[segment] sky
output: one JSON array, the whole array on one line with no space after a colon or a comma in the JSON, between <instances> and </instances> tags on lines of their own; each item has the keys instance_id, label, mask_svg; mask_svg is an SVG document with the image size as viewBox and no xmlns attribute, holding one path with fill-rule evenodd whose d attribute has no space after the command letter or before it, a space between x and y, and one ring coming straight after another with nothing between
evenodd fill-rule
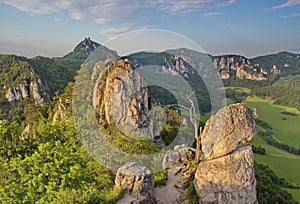
<instances>
[{"instance_id":1,"label":"sky","mask_svg":"<svg viewBox=\"0 0 300 204\"><path fill-rule=\"evenodd\" d=\"M49 1L41 0L0 0L0 23L1 31L0 44L0 53L15 54L30 57L39 55L52 57L57 56L62 56L73 50L76 45L87 36L101 44L115 38L119 35L136 30L145 30L150 29L163 30L185 36L195 42L206 52L214 55L229 54L240 54L247 57L251 57L284 51L289 51L300 54L300 0L125 0L53 0ZM129 46L124 48L130 50Z\"/></svg>"}]
</instances>

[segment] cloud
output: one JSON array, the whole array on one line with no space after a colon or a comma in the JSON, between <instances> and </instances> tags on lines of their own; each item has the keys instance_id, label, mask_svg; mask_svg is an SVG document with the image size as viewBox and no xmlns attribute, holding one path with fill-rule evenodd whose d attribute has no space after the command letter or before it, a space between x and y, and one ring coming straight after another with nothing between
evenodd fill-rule
<instances>
[{"instance_id":1,"label":"cloud","mask_svg":"<svg viewBox=\"0 0 300 204\"><path fill-rule=\"evenodd\" d=\"M122 24L118 27L107 28L105 29L101 29L99 32L100 35L104 35L108 36L108 40L109 40L113 39L117 37L121 34L123 34L129 32L133 30L138 30L140 31L139 33L144 30L150 29L154 27L150 25L142 26L138 26L137 24L131 23L125 23L123 24Z\"/></svg>"},{"instance_id":2,"label":"cloud","mask_svg":"<svg viewBox=\"0 0 300 204\"><path fill-rule=\"evenodd\" d=\"M111 28L103 29L99 31L99 34L106 35L113 35L123 33L128 31L134 27L136 25L133 23L125 23L120 26L121 27L115 28Z\"/></svg>"},{"instance_id":3,"label":"cloud","mask_svg":"<svg viewBox=\"0 0 300 204\"><path fill-rule=\"evenodd\" d=\"M186 1L178 0L159 0L154 3L156 8L160 10L166 11L173 14L180 13L186 13L204 9L207 8L217 7L224 6L235 3L235 0L184 0Z\"/></svg>"},{"instance_id":4,"label":"cloud","mask_svg":"<svg viewBox=\"0 0 300 204\"><path fill-rule=\"evenodd\" d=\"M287 16L282 16L282 18L289 18L296 17L300 17L300 13L294 13L292 14L291 14Z\"/></svg>"},{"instance_id":5,"label":"cloud","mask_svg":"<svg viewBox=\"0 0 300 204\"><path fill-rule=\"evenodd\" d=\"M25 12L40 14L56 14L66 12L73 20L82 20L86 19L91 20L99 24L104 24L110 21L119 20L123 20L132 16L137 12L147 8L152 8L176 15L177 14L192 12L203 9L208 8L224 6L235 3L236 0L184 0L186 1L178 0L126 0L128 1L120 0L53 0L49 1L41 0L0 0L0 2L4 3Z\"/></svg>"},{"instance_id":6,"label":"cloud","mask_svg":"<svg viewBox=\"0 0 300 204\"><path fill-rule=\"evenodd\" d=\"M209 12L202 15L205 17L214 16L223 14L220 12Z\"/></svg>"},{"instance_id":7,"label":"cloud","mask_svg":"<svg viewBox=\"0 0 300 204\"><path fill-rule=\"evenodd\" d=\"M300 4L300 0L288 0L287 2L276 6L272 7L272 9L282 9L283 8L295 6Z\"/></svg>"}]
</instances>

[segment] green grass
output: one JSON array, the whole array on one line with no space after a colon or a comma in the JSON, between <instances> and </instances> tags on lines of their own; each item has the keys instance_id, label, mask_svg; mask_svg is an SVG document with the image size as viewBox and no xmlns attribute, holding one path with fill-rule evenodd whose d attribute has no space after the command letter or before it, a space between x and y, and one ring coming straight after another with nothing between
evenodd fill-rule
<instances>
[{"instance_id":1,"label":"green grass","mask_svg":"<svg viewBox=\"0 0 300 204\"><path fill-rule=\"evenodd\" d=\"M265 155L255 154L254 153L255 161L256 161L261 164L268 165L275 173L278 176L285 179L288 183L292 184L293 183L300 184L300 174L299 170L300 164L300 156L291 154L285 151L281 150L266 143L261 136L258 135L252 143L252 144L257 146L260 145L267 150ZM300 203L300 189L294 189L284 188L284 190L288 191L292 195L294 199Z\"/></svg>"},{"instance_id":2,"label":"green grass","mask_svg":"<svg viewBox=\"0 0 300 204\"><path fill-rule=\"evenodd\" d=\"M256 108L260 119L268 123L273 128L273 132L275 137L282 142L296 147L300 147L300 112L295 108L277 105L272 104L274 101L270 99L264 99L256 97L247 97L245 102L247 106L251 106ZM274 171L276 175L285 179L289 183L293 183L300 184L300 155L295 155L287 152L283 150L277 148L266 143L260 135L257 135L253 142L253 145L258 146L260 145L267 150L265 155L255 154L255 160L259 163L267 165ZM287 191L292 194L293 198L300 203L300 189L295 189L283 188ZM298 116L284 115L280 113L285 111L298 114ZM262 128L257 127L257 132ZM282 120L282 118L286 118L286 120Z\"/></svg>"},{"instance_id":3,"label":"green grass","mask_svg":"<svg viewBox=\"0 0 300 204\"><path fill-rule=\"evenodd\" d=\"M212 113L206 113L200 116L200 121L204 123L210 118L211 114Z\"/></svg>"},{"instance_id":4,"label":"green grass","mask_svg":"<svg viewBox=\"0 0 300 204\"><path fill-rule=\"evenodd\" d=\"M165 168L164 170L162 170L158 172L154 173L154 184L155 188L157 186L162 186L166 185L168 178L168 172Z\"/></svg>"},{"instance_id":5,"label":"green grass","mask_svg":"<svg viewBox=\"0 0 300 204\"><path fill-rule=\"evenodd\" d=\"M259 119L263 120L272 126L274 135L278 140L286 144L299 148L300 146L300 112L295 108L277 105L273 105L273 100L269 99L263 99L256 97L247 97L246 104L249 106L255 107L257 110L259 115ZM280 113L285 111L298 114L298 116L294 116L282 114Z\"/></svg>"},{"instance_id":6,"label":"green grass","mask_svg":"<svg viewBox=\"0 0 300 204\"><path fill-rule=\"evenodd\" d=\"M234 89L235 91L243 93L243 92L249 94L251 93L251 90L249 88L241 87L227 87L224 89Z\"/></svg>"},{"instance_id":7,"label":"green grass","mask_svg":"<svg viewBox=\"0 0 300 204\"><path fill-rule=\"evenodd\" d=\"M276 105L272 104L273 101L270 99L263 99L255 97L247 97L246 104L249 106L255 107L257 109L260 119L266 122L272 126L275 137L282 142L293 146L300 147L300 128L299 124L300 120L300 116L294 117L296 116L282 115L281 112L286 111L299 114L298 110L294 108ZM266 155L261 155L255 154L255 160L260 163L269 165L272 170L279 176L285 178L287 182L300 184L300 173L299 169L300 165L300 156L298 155L291 154L283 150L277 148L268 144L264 141L259 134L255 139L253 143L254 145L259 146L260 145L266 149ZM282 120L282 116L288 119L286 120ZM258 132L261 127L257 127Z\"/></svg>"},{"instance_id":8,"label":"green grass","mask_svg":"<svg viewBox=\"0 0 300 204\"><path fill-rule=\"evenodd\" d=\"M275 172L277 176L284 178L288 183L293 183L300 184L300 173L299 169L300 165L300 156L288 153L288 152L279 149L268 144L264 141L260 135L258 135L255 139L252 144L256 146L262 145L261 146L266 149L266 153L265 155L255 154L255 160L259 163L267 165Z\"/></svg>"},{"instance_id":9,"label":"green grass","mask_svg":"<svg viewBox=\"0 0 300 204\"><path fill-rule=\"evenodd\" d=\"M300 202L300 189L296 189L282 188L291 194L296 201Z\"/></svg>"}]
</instances>

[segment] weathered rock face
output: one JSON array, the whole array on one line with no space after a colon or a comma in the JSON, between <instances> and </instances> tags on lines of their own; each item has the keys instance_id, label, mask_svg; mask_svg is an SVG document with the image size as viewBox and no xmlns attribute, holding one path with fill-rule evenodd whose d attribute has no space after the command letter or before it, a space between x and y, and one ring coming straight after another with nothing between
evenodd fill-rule
<instances>
[{"instance_id":1,"label":"weathered rock face","mask_svg":"<svg viewBox=\"0 0 300 204\"><path fill-rule=\"evenodd\" d=\"M240 148L239 150L223 157L212 160L201 162L196 172L195 177L195 184L198 195L200 199L199 203L212 203L225 204L229 203L233 204L248 203L256 203L256 188L255 190L256 183L254 175L254 165L252 149L250 145Z\"/></svg>"},{"instance_id":2,"label":"weathered rock face","mask_svg":"<svg viewBox=\"0 0 300 204\"><path fill-rule=\"evenodd\" d=\"M106 123L110 124L114 121L119 129L122 131L127 131L132 132L139 131L152 137L153 137L153 130L152 123L149 117L148 98L148 93L147 86L143 78L139 74L138 72L134 71L128 60L118 60L111 66L101 72L94 89L93 98L93 102L94 108L98 111L100 123Z\"/></svg>"},{"instance_id":3,"label":"weathered rock face","mask_svg":"<svg viewBox=\"0 0 300 204\"><path fill-rule=\"evenodd\" d=\"M258 81L267 80L267 79L264 75L263 73L257 73L257 70L255 69L254 68L252 72L249 72L245 71L242 67L238 67L236 70L236 76L241 79L245 79L254 80Z\"/></svg>"},{"instance_id":4,"label":"weathered rock face","mask_svg":"<svg viewBox=\"0 0 300 204\"><path fill-rule=\"evenodd\" d=\"M178 145L174 147L174 151L170 151L166 152L165 157L164 155L163 164L162 162L163 169L169 168L173 166L177 165L185 161L191 161L195 159L195 149L188 147L187 146L183 144L184 145Z\"/></svg>"},{"instance_id":5,"label":"weathered rock face","mask_svg":"<svg viewBox=\"0 0 300 204\"><path fill-rule=\"evenodd\" d=\"M205 161L223 156L224 156L239 149L239 148L248 144L254 139L256 132L255 124L255 120L257 117L256 109L247 107L242 104L233 104L222 109L215 115L210 118L207 122L205 127L201 135L202 152L203 152Z\"/></svg>"},{"instance_id":6,"label":"weathered rock face","mask_svg":"<svg viewBox=\"0 0 300 204\"><path fill-rule=\"evenodd\" d=\"M121 199L118 203L124 203L124 200L131 200L131 203L140 204L145 203L155 203L155 200L153 196L154 190L154 181L153 176L150 170L149 170L145 167L139 165L138 163L133 162L124 165L119 168L116 175L115 182L115 187L118 188L122 188L126 190L131 194L130 198L126 198L122 201Z\"/></svg>"},{"instance_id":7,"label":"weathered rock face","mask_svg":"<svg viewBox=\"0 0 300 204\"><path fill-rule=\"evenodd\" d=\"M26 98L27 97L32 97L36 103L41 104L45 103L48 99L49 95L49 88L46 82L44 84L40 78L32 80L33 79L26 79L16 86L8 89L5 96L8 101L11 102Z\"/></svg>"},{"instance_id":8,"label":"weathered rock face","mask_svg":"<svg viewBox=\"0 0 300 204\"><path fill-rule=\"evenodd\" d=\"M256 189L255 191L256 182L254 174L254 159L250 142L255 136L255 119L257 118L256 109L246 107L242 104L234 104L220 110L216 115L211 117L207 123L201 135L202 149L204 160L199 165L195 175L194 184L198 195L200 199L199 203L256 203Z\"/></svg>"},{"instance_id":9,"label":"weathered rock face","mask_svg":"<svg viewBox=\"0 0 300 204\"><path fill-rule=\"evenodd\" d=\"M253 60L248 59L244 57L235 55L237 56L226 56L214 57L213 63L220 73L222 79L226 79L230 78L230 73L231 69L236 71L236 76L241 79L245 79L254 80L258 81L267 80L267 77L266 77L268 73L262 71L262 69L259 65L254 63Z\"/></svg>"}]
</instances>

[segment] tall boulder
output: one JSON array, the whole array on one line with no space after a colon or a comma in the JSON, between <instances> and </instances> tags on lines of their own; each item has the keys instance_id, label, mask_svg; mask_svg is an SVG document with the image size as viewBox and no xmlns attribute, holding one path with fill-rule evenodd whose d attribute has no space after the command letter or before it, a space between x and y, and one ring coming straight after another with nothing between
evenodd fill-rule
<instances>
[{"instance_id":1,"label":"tall boulder","mask_svg":"<svg viewBox=\"0 0 300 204\"><path fill-rule=\"evenodd\" d=\"M239 149L239 148L248 144L253 140L256 134L256 129L255 120L257 116L256 110L239 103L228 106L218 111L216 115L211 116L207 122L201 135L202 152L204 153L205 160L209 160L223 156L224 156Z\"/></svg>"},{"instance_id":2,"label":"tall boulder","mask_svg":"<svg viewBox=\"0 0 300 204\"><path fill-rule=\"evenodd\" d=\"M194 185L200 200L199 203L250 203L257 203L256 192L256 182L254 172L254 159L251 145L250 144L251 140L255 137L255 120L257 117L256 110L252 108L247 107L242 104L234 104L220 110L216 115L211 117L205 127L201 135L202 149L204 160L200 162L195 175Z\"/></svg>"},{"instance_id":3,"label":"tall boulder","mask_svg":"<svg viewBox=\"0 0 300 204\"><path fill-rule=\"evenodd\" d=\"M135 71L130 63L127 59L119 60L113 63L112 66L108 67L101 72L99 77L96 82L93 94L93 103L94 107L99 114L99 123L106 123L111 124L113 121L121 131L134 132L134 133L139 132L146 134L153 137L153 125L149 116L150 113L148 105L148 92L146 83L137 71Z\"/></svg>"}]
</instances>

